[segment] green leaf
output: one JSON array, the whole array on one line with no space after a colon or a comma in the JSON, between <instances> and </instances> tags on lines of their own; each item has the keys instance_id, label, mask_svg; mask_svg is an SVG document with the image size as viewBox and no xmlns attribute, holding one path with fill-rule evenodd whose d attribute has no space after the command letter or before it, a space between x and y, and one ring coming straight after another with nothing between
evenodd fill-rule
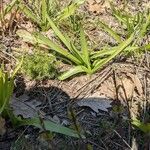
<instances>
[{"instance_id":1,"label":"green leaf","mask_svg":"<svg viewBox=\"0 0 150 150\"><path fill-rule=\"evenodd\" d=\"M47 17L48 22L55 33L58 37L65 45L70 51L71 48L70 41L66 40L68 39L66 38L65 37L61 32L50 18L48 15L49 14L46 15Z\"/></svg>"},{"instance_id":2,"label":"green leaf","mask_svg":"<svg viewBox=\"0 0 150 150\"><path fill-rule=\"evenodd\" d=\"M116 9L112 3L110 3L110 4L113 14L117 20L121 23L124 23L122 24L126 26L124 27L127 27L127 23L126 18L128 17L132 17L126 12L122 13L121 11ZM125 15L125 13L126 13L126 14Z\"/></svg>"},{"instance_id":3,"label":"green leaf","mask_svg":"<svg viewBox=\"0 0 150 150\"><path fill-rule=\"evenodd\" d=\"M11 78L15 78L14 77L18 71L20 69L23 62L23 58L22 56L21 62L18 63L16 68L14 70L12 74Z\"/></svg>"},{"instance_id":4,"label":"green leaf","mask_svg":"<svg viewBox=\"0 0 150 150\"><path fill-rule=\"evenodd\" d=\"M88 48L87 43L85 36L84 31L82 27L80 27L80 37L81 45L82 53L83 57L82 58L84 61L86 65L89 69L91 69L91 65L90 61Z\"/></svg>"},{"instance_id":5,"label":"green leaf","mask_svg":"<svg viewBox=\"0 0 150 150\"><path fill-rule=\"evenodd\" d=\"M23 41L28 42L32 44L36 44L37 42L37 41L33 34L23 29L19 29L19 31L18 29L16 33L19 37L23 38Z\"/></svg>"},{"instance_id":6,"label":"green leaf","mask_svg":"<svg viewBox=\"0 0 150 150\"><path fill-rule=\"evenodd\" d=\"M80 60L81 63L79 64L84 64L85 62L84 63L84 58L82 56L81 51L77 50L77 49L70 41L71 47L70 52L71 52L73 56L74 56L79 60Z\"/></svg>"},{"instance_id":7,"label":"green leaf","mask_svg":"<svg viewBox=\"0 0 150 150\"><path fill-rule=\"evenodd\" d=\"M133 119L131 123L131 124L135 126L145 133L150 133L150 123L144 123L137 119Z\"/></svg>"},{"instance_id":8,"label":"green leaf","mask_svg":"<svg viewBox=\"0 0 150 150\"><path fill-rule=\"evenodd\" d=\"M15 5L19 3L20 0L13 0L8 4L7 5L4 11L4 15L8 14L14 7Z\"/></svg>"},{"instance_id":9,"label":"green leaf","mask_svg":"<svg viewBox=\"0 0 150 150\"><path fill-rule=\"evenodd\" d=\"M59 124L57 124L51 121L47 121L43 120L44 125L43 125L47 131L55 132L58 133L73 137L78 138L79 138L79 137L76 131L73 130L63 126ZM41 125L41 123L39 119L37 118L32 119L22 120L20 125L32 125L37 127L41 129L43 129ZM85 136L82 137L85 138Z\"/></svg>"},{"instance_id":10,"label":"green leaf","mask_svg":"<svg viewBox=\"0 0 150 150\"><path fill-rule=\"evenodd\" d=\"M23 12L23 14L24 12L26 16L30 18L39 25L41 25L41 20L29 7L25 4L21 3L20 2L19 7Z\"/></svg>"},{"instance_id":11,"label":"green leaf","mask_svg":"<svg viewBox=\"0 0 150 150\"><path fill-rule=\"evenodd\" d=\"M36 33L38 32L34 33L34 35L37 41L37 43L42 44L48 46L58 53L65 57L69 59L73 62L77 64L80 64L81 63L80 60L79 60L66 50L59 46L60 45L53 42L48 38L44 36L40 33Z\"/></svg>"},{"instance_id":12,"label":"green leaf","mask_svg":"<svg viewBox=\"0 0 150 150\"><path fill-rule=\"evenodd\" d=\"M141 36L142 34L144 36L147 32L148 27L150 27L150 12L149 14L146 18L146 22L147 23L143 24L141 32Z\"/></svg>"},{"instance_id":13,"label":"green leaf","mask_svg":"<svg viewBox=\"0 0 150 150\"><path fill-rule=\"evenodd\" d=\"M59 12L57 17L56 20L59 21L63 20L69 17L74 14L76 10L77 10L79 6L85 2L85 0L75 0L73 3L66 7L60 12Z\"/></svg>"},{"instance_id":14,"label":"green leaf","mask_svg":"<svg viewBox=\"0 0 150 150\"><path fill-rule=\"evenodd\" d=\"M121 37L116 33L118 32L116 32L107 25L100 21L99 20L98 25L103 29L105 29L103 30L110 34L110 36L114 38L118 43L121 43L122 42Z\"/></svg>"},{"instance_id":15,"label":"green leaf","mask_svg":"<svg viewBox=\"0 0 150 150\"><path fill-rule=\"evenodd\" d=\"M115 49L116 51L116 47L112 47L114 48L106 48L92 53L91 55L91 59L95 59L106 56L111 55L114 51Z\"/></svg>"},{"instance_id":16,"label":"green leaf","mask_svg":"<svg viewBox=\"0 0 150 150\"><path fill-rule=\"evenodd\" d=\"M68 71L65 72L57 78L60 80L64 80L74 75L79 73L86 72L88 71L86 67L82 66L77 66L73 68L72 68Z\"/></svg>"},{"instance_id":17,"label":"green leaf","mask_svg":"<svg viewBox=\"0 0 150 150\"><path fill-rule=\"evenodd\" d=\"M0 70L0 114L3 114L5 108L6 109L8 107L11 95L12 95L14 85L14 81L12 77L6 72L2 72L4 71L1 69Z\"/></svg>"},{"instance_id":18,"label":"green leaf","mask_svg":"<svg viewBox=\"0 0 150 150\"><path fill-rule=\"evenodd\" d=\"M47 20L46 16L47 12L47 5L46 0L42 0L42 5L41 10L42 8L41 12L42 16L42 23L45 24L46 24L46 20Z\"/></svg>"},{"instance_id":19,"label":"green leaf","mask_svg":"<svg viewBox=\"0 0 150 150\"><path fill-rule=\"evenodd\" d=\"M143 46L140 48L144 50L150 51L150 44L147 44Z\"/></svg>"},{"instance_id":20,"label":"green leaf","mask_svg":"<svg viewBox=\"0 0 150 150\"><path fill-rule=\"evenodd\" d=\"M127 40L123 42L117 47L116 46L116 50L114 50L114 53L110 55L110 56L105 59L101 60L94 65L93 72L97 71L97 70L106 64L119 54L121 52L130 44L132 43L130 42L132 42L135 35L134 32Z\"/></svg>"},{"instance_id":21,"label":"green leaf","mask_svg":"<svg viewBox=\"0 0 150 150\"><path fill-rule=\"evenodd\" d=\"M116 50L118 47L119 46L114 46L116 47L111 47L97 51L92 53L91 55L91 59L95 59L103 57L106 57L113 54ZM126 47L124 50L124 52L129 52L134 51L138 49L140 49L140 47L136 46L129 46L131 47ZM144 50L144 47L143 48Z\"/></svg>"}]
</instances>

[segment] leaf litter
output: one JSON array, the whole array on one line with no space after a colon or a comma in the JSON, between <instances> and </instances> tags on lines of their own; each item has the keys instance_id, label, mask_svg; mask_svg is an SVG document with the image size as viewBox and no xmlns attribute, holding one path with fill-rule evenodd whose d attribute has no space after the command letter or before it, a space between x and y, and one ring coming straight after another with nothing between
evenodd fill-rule
<instances>
[{"instance_id":1,"label":"leaf litter","mask_svg":"<svg viewBox=\"0 0 150 150\"><path fill-rule=\"evenodd\" d=\"M98 96L97 98L97 94L93 93L95 94L90 96L91 97L85 98L84 98L78 101L77 104L82 107L84 106L85 107L89 107L94 111L97 113L99 112L99 110L103 111L108 112L108 108L109 108L113 107L111 106L112 100L110 100L105 97L101 96L102 97Z\"/></svg>"},{"instance_id":2,"label":"leaf litter","mask_svg":"<svg viewBox=\"0 0 150 150\"><path fill-rule=\"evenodd\" d=\"M17 116L22 116L24 118L30 118L37 117L38 115L38 113L37 113L40 109L41 102L36 100L36 99L29 100L29 96L25 94L22 95L18 97L17 98L14 94L11 101L11 106L13 109L14 114Z\"/></svg>"},{"instance_id":3,"label":"leaf litter","mask_svg":"<svg viewBox=\"0 0 150 150\"><path fill-rule=\"evenodd\" d=\"M0 136L5 134L6 132L5 123L5 119L0 116Z\"/></svg>"}]
</instances>

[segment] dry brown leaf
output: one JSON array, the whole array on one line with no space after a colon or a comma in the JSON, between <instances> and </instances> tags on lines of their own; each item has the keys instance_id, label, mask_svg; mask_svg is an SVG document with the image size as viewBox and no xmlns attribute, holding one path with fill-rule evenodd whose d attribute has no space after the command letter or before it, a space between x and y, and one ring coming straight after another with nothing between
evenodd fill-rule
<instances>
[{"instance_id":1,"label":"dry brown leaf","mask_svg":"<svg viewBox=\"0 0 150 150\"><path fill-rule=\"evenodd\" d=\"M119 80L120 83L117 85L120 86L119 91L118 89L119 94L118 92L119 96L118 94L119 98L120 99L124 99L122 100L130 99L133 95L134 88L134 84L131 80L127 78L124 78Z\"/></svg>"},{"instance_id":2,"label":"dry brown leaf","mask_svg":"<svg viewBox=\"0 0 150 150\"><path fill-rule=\"evenodd\" d=\"M104 13L106 8L109 8L110 6L108 2L106 0L103 4L101 0L94 0L96 1L92 0L88 0L88 9L89 11L97 14L102 13Z\"/></svg>"},{"instance_id":3,"label":"dry brown leaf","mask_svg":"<svg viewBox=\"0 0 150 150\"><path fill-rule=\"evenodd\" d=\"M28 32L33 33L31 32L35 32L36 28L35 30L33 23L29 22L31 21L27 21L23 23L21 23L21 28L25 28Z\"/></svg>"},{"instance_id":4,"label":"dry brown leaf","mask_svg":"<svg viewBox=\"0 0 150 150\"><path fill-rule=\"evenodd\" d=\"M104 10L105 9L100 6L102 5L96 4L92 4L94 5L89 5L89 11L97 14L102 13Z\"/></svg>"},{"instance_id":5,"label":"dry brown leaf","mask_svg":"<svg viewBox=\"0 0 150 150\"><path fill-rule=\"evenodd\" d=\"M139 95L143 95L143 91L141 82L137 75L130 73L124 74L123 72L123 74L118 77L116 77L117 87L119 87L118 93L119 91L118 96L119 100L126 100L126 98L129 99L138 94ZM116 99L116 91L113 78L111 77L109 78L100 86L99 91L102 95L104 95L109 98L112 99ZM136 89L137 91L134 90ZM121 76L121 78L119 77Z\"/></svg>"},{"instance_id":6,"label":"dry brown leaf","mask_svg":"<svg viewBox=\"0 0 150 150\"><path fill-rule=\"evenodd\" d=\"M138 74L135 74L127 73L128 77L130 77L134 83L135 86L139 95L143 95L143 91L142 84L140 80L137 75Z\"/></svg>"},{"instance_id":7,"label":"dry brown leaf","mask_svg":"<svg viewBox=\"0 0 150 150\"><path fill-rule=\"evenodd\" d=\"M6 131L5 124L5 119L3 119L0 115L0 135L4 135Z\"/></svg>"},{"instance_id":8,"label":"dry brown leaf","mask_svg":"<svg viewBox=\"0 0 150 150\"><path fill-rule=\"evenodd\" d=\"M113 77L111 77L107 79L101 86L99 90L101 90L99 92L103 95L104 95L109 98L111 99L115 99L116 97L115 89L114 82L112 78Z\"/></svg>"}]
</instances>

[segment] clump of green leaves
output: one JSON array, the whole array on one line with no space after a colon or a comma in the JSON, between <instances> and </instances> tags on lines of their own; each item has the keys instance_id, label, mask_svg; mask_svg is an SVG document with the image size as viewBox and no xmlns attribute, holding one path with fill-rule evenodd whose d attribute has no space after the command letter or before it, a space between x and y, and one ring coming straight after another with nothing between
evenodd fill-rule
<instances>
[{"instance_id":1,"label":"clump of green leaves","mask_svg":"<svg viewBox=\"0 0 150 150\"><path fill-rule=\"evenodd\" d=\"M9 101L13 91L14 83L14 78L11 76L10 76L9 72L4 72L4 70L2 67L0 70L0 114L6 114L6 107L7 109L9 105Z\"/></svg>"},{"instance_id":2,"label":"clump of green leaves","mask_svg":"<svg viewBox=\"0 0 150 150\"><path fill-rule=\"evenodd\" d=\"M18 66L17 64L16 70L15 68L13 72L9 71L5 71L4 66L1 66L0 71L0 116L7 117L8 117L12 120L10 121L14 121L14 117L11 111L10 104L11 97L13 92L14 86L14 78L18 70L20 69L22 62L21 63L20 62Z\"/></svg>"},{"instance_id":3,"label":"clump of green leaves","mask_svg":"<svg viewBox=\"0 0 150 150\"><path fill-rule=\"evenodd\" d=\"M24 14L33 21L38 24L38 25L42 30L43 31L48 30L50 27L49 23L46 16L48 14L50 18L54 18L55 21L58 22L63 20L69 17L74 14L77 9L80 5L84 3L85 0L75 0L71 3L61 10L59 10L57 5L58 5L56 0L35 0L35 1L31 3L30 1L28 2L29 4L22 2L20 2L19 7Z\"/></svg>"},{"instance_id":4,"label":"clump of green leaves","mask_svg":"<svg viewBox=\"0 0 150 150\"><path fill-rule=\"evenodd\" d=\"M22 67L23 73L25 73L29 78L34 79L41 79L50 78L54 78L57 73L56 68L56 64L55 57L51 55L50 55L47 53L45 53L41 51L36 51L35 53L31 54L27 54L24 58L24 59Z\"/></svg>"},{"instance_id":5,"label":"clump of green leaves","mask_svg":"<svg viewBox=\"0 0 150 150\"><path fill-rule=\"evenodd\" d=\"M132 44L124 50L124 54L131 54L129 55L135 54L139 54L144 51L148 50L149 52L150 48L150 44L146 44L145 40L147 37L148 33L150 30L150 10L146 10L145 12L139 12L136 14L134 14L134 15L124 11L117 9L111 4L112 9L112 13L115 18L118 22L120 26L118 28L122 29L122 32L120 33L112 28L108 26L108 25L101 21L98 21L98 26L110 35L116 42L117 43L121 43L124 39L125 38L129 38L134 32L138 33L135 35L137 35ZM101 53L100 51L94 56L98 57ZM108 49L110 49L111 46L107 48ZM110 52L111 54L111 51Z\"/></svg>"},{"instance_id":6,"label":"clump of green leaves","mask_svg":"<svg viewBox=\"0 0 150 150\"><path fill-rule=\"evenodd\" d=\"M61 46L60 43L55 42L49 38L38 32L37 32L30 34L23 30L21 30L17 32L19 36L25 38L23 39L33 44L38 43L39 45L43 45L55 52L56 56L67 63L70 62L70 64L74 65L71 69L65 72L61 75L59 77L60 80L64 80L74 75L81 73L92 74L96 72L96 71L100 69L114 58L119 54L133 41L134 37L134 33L127 39L123 41L117 46L112 48L113 50L111 54L109 52L111 51L105 51L107 52L101 56L103 57L95 59L92 55L91 57L91 52L88 47L86 38L82 26L80 28L80 48L77 48L74 44L69 38L69 37L63 34L49 17L47 14L47 18L51 27L56 35L60 41L60 42L64 44L64 47Z\"/></svg>"}]
</instances>

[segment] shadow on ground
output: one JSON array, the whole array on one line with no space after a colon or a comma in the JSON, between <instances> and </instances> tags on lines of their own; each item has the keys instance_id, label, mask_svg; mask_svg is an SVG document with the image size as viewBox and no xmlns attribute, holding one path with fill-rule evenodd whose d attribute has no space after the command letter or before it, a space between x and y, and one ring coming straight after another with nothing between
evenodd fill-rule
<instances>
[{"instance_id":1,"label":"shadow on ground","mask_svg":"<svg viewBox=\"0 0 150 150\"><path fill-rule=\"evenodd\" d=\"M8 131L4 137L0 137L0 149L6 149L4 145L8 143L12 150L28 149L35 150L42 149L46 150L50 149L49 142L53 150L85 150L124 150L138 150L142 149L144 150L148 150L150 145L149 140L149 136L131 125L131 118L128 107L123 107L120 103L116 101L107 103L109 100L97 97L89 98L82 99L84 101L89 101L89 105L80 105L78 103L81 99L76 99L72 100L67 93L60 88L55 86L51 86L47 87L43 86L38 83L34 86L25 91L25 85L22 84L18 85L15 91L17 99L23 103L29 103L34 100L40 105L34 107L34 103L33 102L29 109L29 114L31 109L42 112L43 116L47 119L51 120L55 122L71 128L86 136L86 139L77 139L54 133L50 133L50 139L45 138L44 133L32 127L20 128L12 131L15 136L13 136L10 141L9 137L12 133ZM139 118L144 120L145 122L149 122L149 111L148 107L143 109L139 108ZM91 106L92 99L96 100L95 106ZM21 95L26 95L26 99L21 99ZM104 107L108 110L103 110L99 107ZM93 107L96 109L94 111Z\"/></svg>"}]
</instances>

